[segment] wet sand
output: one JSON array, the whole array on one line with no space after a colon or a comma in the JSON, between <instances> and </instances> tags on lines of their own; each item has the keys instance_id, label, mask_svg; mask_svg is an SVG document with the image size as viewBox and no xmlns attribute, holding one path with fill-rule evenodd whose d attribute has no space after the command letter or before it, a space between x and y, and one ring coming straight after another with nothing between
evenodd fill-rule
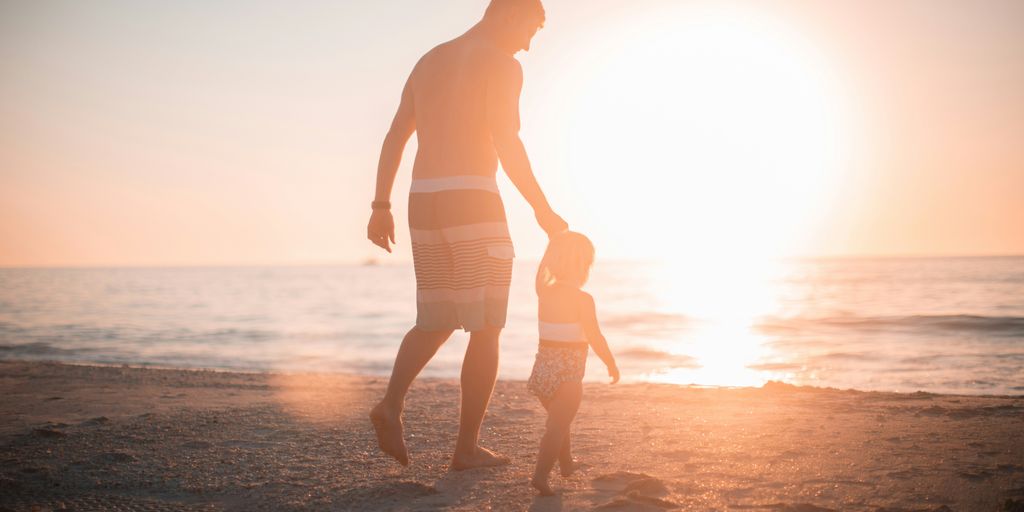
<instances>
[{"instance_id":1,"label":"wet sand","mask_svg":"<svg viewBox=\"0 0 1024 512\"><path fill-rule=\"evenodd\" d=\"M483 435L485 445L512 457L511 466L450 473L447 466L457 427L458 384L449 380L422 380L411 390L406 418L412 465L405 469L379 454L366 412L386 385L382 378L333 375L255 374L0 362L0 510L466 510L588 510L943 511L1024 510L1024 397L981 397L857 392L770 385L760 389L697 389L655 384L586 385L584 401L574 431L574 447L584 468L566 480L553 473L552 484L564 492L554 497L538 498L527 484L544 420L543 411L519 381L499 381Z\"/></svg>"}]
</instances>

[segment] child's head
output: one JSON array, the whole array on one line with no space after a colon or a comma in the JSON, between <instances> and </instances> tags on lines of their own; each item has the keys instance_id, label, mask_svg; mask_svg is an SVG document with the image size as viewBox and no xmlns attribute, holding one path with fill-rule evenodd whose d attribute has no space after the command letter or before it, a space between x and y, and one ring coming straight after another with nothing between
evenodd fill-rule
<instances>
[{"instance_id":1,"label":"child's head","mask_svg":"<svg viewBox=\"0 0 1024 512\"><path fill-rule=\"evenodd\" d=\"M546 288L557 283L579 288L585 284L589 276L589 271L594 259L595 250L591 241L581 233L570 231L566 231L552 238L546 250L537 272L536 283L537 292L540 293Z\"/></svg>"}]
</instances>

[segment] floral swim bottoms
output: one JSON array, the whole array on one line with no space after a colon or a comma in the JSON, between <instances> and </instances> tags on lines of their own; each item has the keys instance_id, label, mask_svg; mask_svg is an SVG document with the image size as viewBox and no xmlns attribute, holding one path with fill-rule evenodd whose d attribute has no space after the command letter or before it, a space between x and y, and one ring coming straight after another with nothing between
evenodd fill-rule
<instances>
[{"instance_id":1,"label":"floral swim bottoms","mask_svg":"<svg viewBox=\"0 0 1024 512\"><path fill-rule=\"evenodd\" d=\"M581 348L577 347L553 347L541 345L538 351L533 369L527 385L528 390L543 402L550 401L560 386L567 382L581 382L584 376L588 351L585 345Z\"/></svg>"}]
</instances>

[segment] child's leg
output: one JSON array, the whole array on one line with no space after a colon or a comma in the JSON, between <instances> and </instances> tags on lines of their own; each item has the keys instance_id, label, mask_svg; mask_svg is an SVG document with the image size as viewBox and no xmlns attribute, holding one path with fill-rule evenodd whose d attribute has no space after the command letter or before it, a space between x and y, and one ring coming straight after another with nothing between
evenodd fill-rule
<instances>
[{"instance_id":1,"label":"child's leg","mask_svg":"<svg viewBox=\"0 0 1024 512\"><path fill-rule=\"evenodd\" d=\"M571 453L571 428L564 437L558 458L558 463L560 468L560 472L563 477L568 477L572 475L577 467Z\"/></svg>"},{"instance_id":2,"label":"child's leg","mask_svg":"<svg viewBox=\"0 0 1024 512\"><path fill-rule=\"evenodd\" d=\"M562 448L563 443L567 435L573 419L579 407L582 394L582 386L580 382L563 383L553 397L548 408L548 416L545 433L541 440L537 464L533 478L532 483L541 493L546 495L553 494L548 484L549 474Z\"/></svg>"},{"instance_id":3,"label":"child's leg","mask_svg":"<svg viewBox=\"0 0 1024 512\"><path fill-rule=\"evenodd\" d=\"M558 463L560 468L560 472L563 477L569 477L577 470L576 463L571 454L571 428L566 432L558 457ZM550 401L541 400L541 403L545 410L549 411Z\"/></svg>"}]
</instances>

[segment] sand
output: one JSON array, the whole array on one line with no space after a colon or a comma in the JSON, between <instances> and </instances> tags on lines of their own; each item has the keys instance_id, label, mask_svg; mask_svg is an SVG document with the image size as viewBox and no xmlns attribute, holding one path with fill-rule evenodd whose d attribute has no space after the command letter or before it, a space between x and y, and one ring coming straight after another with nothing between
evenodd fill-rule
<instances>
[{"instance_id":1,"label":"sand","mask_svg":"<svg viewBox=\"0 0 1024 512\"><path fill-rule=\"evenodd\" d=\"M538 497L527 484L544 418L542 409L518 381L500 381L482 434L485 445L512 457L511 466L450 473L447 466L456 431L458 382L446 380L418 380L410 395L406 417L412 465L405 469L378 453L366 412L385 387L385 379L342 375L256 374L86 366L0 361L0 510L466 510L589 510L942 511L1024 510L1024 397L978 397L858 392L771 385L758 389L700 389L648 384L610 385L589 384L573 434L577 456L585 466L568 480L554 474L551 483L563 491L556 497Z\"/></svg>"}]
</instances>

